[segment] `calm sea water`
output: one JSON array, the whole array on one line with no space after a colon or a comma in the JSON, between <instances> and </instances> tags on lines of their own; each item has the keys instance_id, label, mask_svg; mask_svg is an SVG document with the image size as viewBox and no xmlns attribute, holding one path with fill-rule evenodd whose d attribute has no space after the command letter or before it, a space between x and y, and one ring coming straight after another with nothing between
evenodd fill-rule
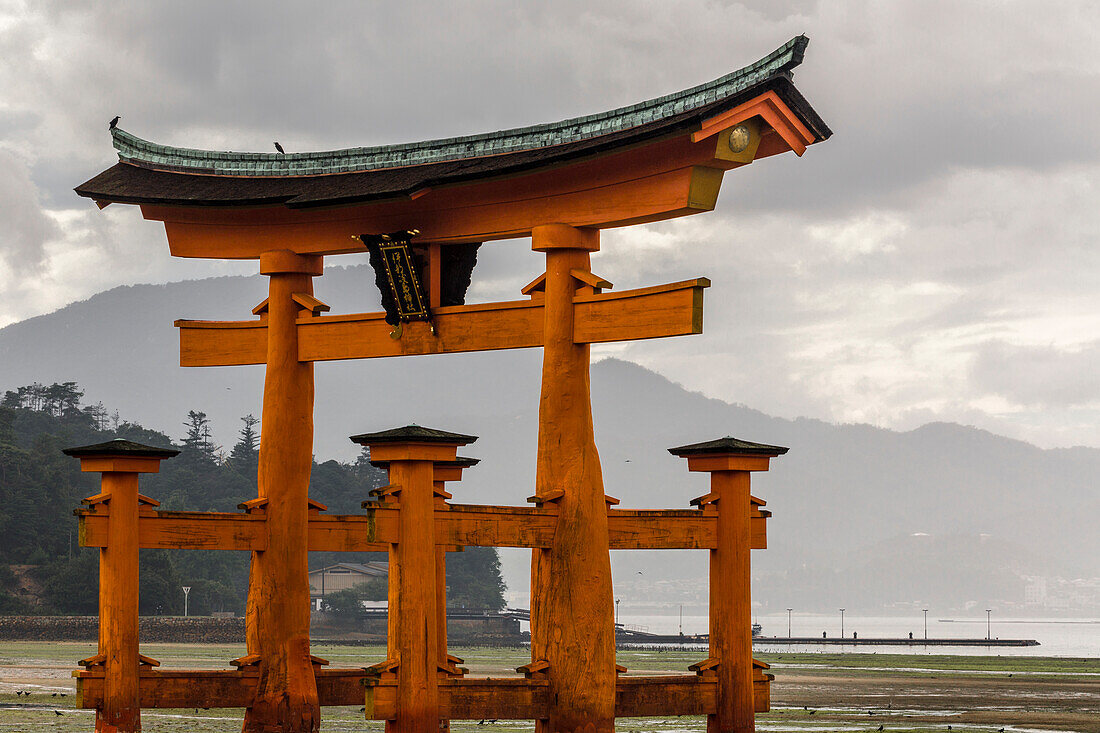
<instances>
[{"instance_id":1,"label":"calm sea water","mask_svg":"<svg viewBox=\"0 0 1100 733\"><path fill-rule=\"evenodd\" d=\"M760 647L768 650L841 652L974 655L1006 655L1100 657L1100 618L1021 619L1017 618L999 618L995 612L991 617L989 629L992 638L1035 639L1041 643L1036 647L937 647L881 646L836 645L773 646ZM844 619L844 636L849 639L854 632L862 637L907 637L910 632L918 639L924 636L923 616L860 616L846 613ZM986 638L987 628L985 614L973 615L937 616L930 611L928 621L928 638ZM793 613L791 617L791 635L820 637L823 631L831 637L840 637L840 612L832 615L809 615ZM680 630L680 616L630 615L624 613L619 617L620 623L636 626L654 633L675 634ZM762 625L762 636L787 637L788 615L784 612L779 614L761 615L753 619ZM681 628L685 634L707 633L707 616L684 615Z\"/></svg>"}]
</instances>

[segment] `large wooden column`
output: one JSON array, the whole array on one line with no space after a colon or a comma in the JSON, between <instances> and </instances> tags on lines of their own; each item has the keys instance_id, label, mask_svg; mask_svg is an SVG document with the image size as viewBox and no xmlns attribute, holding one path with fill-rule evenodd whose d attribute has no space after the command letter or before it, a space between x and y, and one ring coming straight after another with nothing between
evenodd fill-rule
<instances>
[{"instance_id":1,"label":"large wooden column","mask_svg":"<svg viewBox=\"0 0 1100 733\"><path fill-rule=\"evenodd\" d=\"M104 691L102 707L97 708L95 730L99 733L127 733L141 730L139 680L139 538L138 533L139 511L138 473L158 473L160 460L179 454L176 450L159 449L123 440L64 450L65 454L80 458L82 472L101 472L101 493L84 501L96 507L106 505L108 518L106 546L100 549L99 630L98 655L84 663L104 667Z\"/></svg>"},{"instance_id":2,"label":"large wooden column","mask_svg":"<svg viewBox=\"0 0 1100 733\"><path fill-rule=\"evenodd\" d=\"M316 683L309 648L310 599L308 581L308 490L312 460L314 383L312 363L299 361L296 319L301 306L292 299L295 294L312 295L312 277L322 274L322 258L275 249L260 256L260 272L270 277L267 310L267 352L258 471L258 497L268 500L264 507L268 536L267 550L252 553L246 623L248 653L259 655L259 682L255 699L246 713L243 731L259 733L304 733L319 730L320 720Z\"/></svg>"},{"instance_id":3,"label":"large wooden column","mask_svg":"<svg viewBox=\"0 0 1100 733\"><path fill-rule=\"evenodd\" d=\"M387 733L438 733L441 727L438 681L441 661L446 653L441 648L437 587L434 480L437 462L456 461L457 446L470 443L477 438L416 426L409 426L388 431L352 436L353 441L369 448L372 461L387 464L391 493L398 497L398 524L397 541L389 546L388 627L388 659L397 662L396 716L385 723Z\"/></svg>"},{"instance_id":4,"label":"large wooden column","mask_svg":"<svg viewBox=\"0 0 1100 733\"><path fill-rule=\"evenodd\" d=\"M710 551L710 580L709 633L710 659L718 676L716 713L708 716L708 733L752 733L755 729L751 617L751 518L750 471L768 471L770 459L788 452L785 448L726 438L669 450L674 454L687 458L689 470L711 473L710 494L704 499L717 507L717 546Z\"/></svg>"},{"instance_id":5,"label":"large wooden column","mask_svg":"<svg viewBox=\"0 0 1100 733\"><path fill-rule=\"evenodd\" d=\"M560 514L551 548L532 552L531 613L532 660L549 662L551 708L548 720L538 721L538 731L558 733L581 731L596 733L614 730L615 682L614 609L607 520L601 467L594 439L590 393L590 346L573 342L574 298L579 282L570 271L590 272L590 253L599 249L598 231L559 225L537 226L532 233L532 249L547 253L544 297L544 356L539 414L536 495L558 503Z\"/></svg>"}]
</instances>

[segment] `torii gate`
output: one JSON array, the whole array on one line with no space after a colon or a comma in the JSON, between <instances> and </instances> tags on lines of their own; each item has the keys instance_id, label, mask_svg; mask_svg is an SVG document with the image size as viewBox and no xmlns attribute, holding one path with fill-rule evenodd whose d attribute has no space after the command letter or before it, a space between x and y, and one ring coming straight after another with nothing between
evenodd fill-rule
<instances>
[{"instance_id":1,"label":"torii gate","mask_svg":"<svg viewBox=\"0 0 1100 733\"><path fill-rule=\"evenodd\" d=\"M598 115L478 136L326 153L270 154L199 151L161 146L112 128L120 162L75 190L100 204L139 204L146 219L163 221L173 256L258 260L270 291L251 321L179 322L182 366L266 364L257 499L242 504L245 514L158 512L127 493L128 546L253 550L246 624L248 654L229 672L160 673L147 658L139 675L136 634L101 630L101 651L78 676L82 705L98 709L97 730L138 730L140 706L246 706L245 731L317 731L322 704L359 704L367 684L368 713L395 731L434 731L441 720L465 717L537 719L540 731L613 730L616 715L709 713L713 730L753 730L753 678L766 687L766 677L751 665L747 587L750 527L765 516L748 496L747 471L760 470L785 449L729 439L677 449L693 469L713 472L712 491L695 510L644 512L608 508L593 434L589 382L590 344L701 333L703 279L616 293L589 266L603 228L650 222L713 209L724 171L791 149L797 154L832 134L790 81L808 41L801 35L754 64L698 87ZM314 361L536 347L544 350L534 508L450 505L440 485L461 464L454 451L473 437L410 429L357 436L388 467L399 494L357 516L327 517L308 496L313 437ZM325 670L309 652L307 550L390 550L394 562L414 562L422 576L395 570L390 591L438 597L439 547L466 545L532 547L532 659L523 682L468 680L438 640L424 653L439 656L439 670L424 668L409 688L412 647L399 647L377 670ZM712 549L712 655L689 679L617 677L609 548L674 548ZM330 315L312 290L325 256L358 251L402 230L420 235L401 251L404 271L387 270L396 305L385 313ZM546 258L546 271L524 289L525 301L465 305L461 260L470 265L470 244L526 236ZM109 476L144 470L164 457L109 444L73 450L85 466L136 495L136 486ZM110 550L122 508L107 488L82 515L82 542ZM430 545L406 558L413 535ZM409 689L433 690L411 704ZM126 686L112 683L128 667Z\"/></svg>"}]
</instances>

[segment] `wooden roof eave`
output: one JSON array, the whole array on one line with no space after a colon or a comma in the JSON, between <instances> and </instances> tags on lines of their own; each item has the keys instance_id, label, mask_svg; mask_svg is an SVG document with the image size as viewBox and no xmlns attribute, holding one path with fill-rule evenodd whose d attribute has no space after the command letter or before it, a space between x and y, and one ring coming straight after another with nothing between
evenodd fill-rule
<instances>
[{"instance_id":1,"label":"wooden roof eave","mask_svg":"<svg viewBox=\"0 0 1100 733\"><path fill-rule=\"evenodd\" d=\"M515 152L529 152L561 146L573 148L626 131L632 132L704 108L753 90L778 77L789 77L791 70L802 63L809 39L803 35L794 37L760 59L711 81L616 109L563 120L479 134L404 143L309 152L242 152L197 149L166 145L142 139L114 125L110 129L111 138L121 160L130 160L151 168L181 171L202 175L278 179L296 179L336 173L373 171L455 161L460 162Z\"/></svg>"},{"instance_id":2,"label":"wooden roof eave","mask_svg":"<svg viewBox=\"0 0 1100 733\"><path fill-rule=\"evenodd\" d=\"M565 141L556 145L458 160L336 173L284 176L260 176L215 174L199 169L185 169L136 163L125 158L117 165L76 188L77 194L107 203L172 203L188 206L244 206L285 205L292 208L354 204L394 197L415 197L426 189L492 176L516 174L507 167L514 163L521 175L535 167L559 164L635 144L646 144L654 138L696 125L699 121L770 91L778 94L806 125L812 128L817 140L827 139L831 133L785 74L779 74L737 94L671 117L648 122L630 130L622 130L576 142ZM379 176L396 172L425 171L428 175L404 187L387 188L381 196L371 190L334 195L326 189L320 196L310 190L319 180L350 181L364 176L374 181ZM151 179L140 180L127 187L115 180L118 170L172 179L175 190L150 193ZM215 192L195 191L197 181L213 181L230 185ZM239 189L246 181L256 192L246 194ZM447 181L439 180L439 170Z\"/></svg>"},{"instance_id":3,"label":"wooden roof eave","mask_svg":"<svg viewBox=\"0 0 1100 733\"><path fill-rule=\"evenodd\" d=\"M604 228L662 220L713 209L724 172L745 163L716 158L713 133L717 127L730 128L741 120L730 109L752 110L766 99L770 110L791 123L780 133L765 123L755 160L797 148L788 142L792 128L812 137L829 134L819 119L813 128L786 102L803 100L786 77L778 77L755 95L708 114L699 114L651 136L608 148L594 148L579 156L545 160L536 168L497 168L493 175L453 176L440 179L420 178L405 193L370 202L296 205L289 199L268 198L263 204L211 206L149 200L140 204L145 218L164 222L172 254L185 257L254 258L267 249L275 235L285 247L303 254L333 254L363 251L351 235L416 227L425 242L477 242L526 236L535 225L560 222L581 227ZM141 174L185 175L148 171Z\"/></svg>"}]
</instances>

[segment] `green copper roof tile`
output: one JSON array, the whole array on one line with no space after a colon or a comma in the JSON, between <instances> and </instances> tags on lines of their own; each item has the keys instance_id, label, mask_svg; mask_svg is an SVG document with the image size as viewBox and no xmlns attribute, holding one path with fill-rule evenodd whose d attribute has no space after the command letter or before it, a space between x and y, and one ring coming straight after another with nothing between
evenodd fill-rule
<instances>
[{"instance_id":1,"label":"green copper roof tile","mask_svg":"<svg viewBox=\"0 0 1100 733\"><path fill-rule=\"evenodd\" d=\"M741 92L778 75L784 75L801 63L808 39L799 35L755 63L705 84L618 109L557 122L482 134L395 145L350 148L345 150L299 153L249 153L198 150L161 145L143 140L117 127L110 131L120 160L144 166L214 174L253 176L299 176L351 171L362 171L448 161L536 149L613 133L694 109Z\"/></svg>"}]
</instances>

